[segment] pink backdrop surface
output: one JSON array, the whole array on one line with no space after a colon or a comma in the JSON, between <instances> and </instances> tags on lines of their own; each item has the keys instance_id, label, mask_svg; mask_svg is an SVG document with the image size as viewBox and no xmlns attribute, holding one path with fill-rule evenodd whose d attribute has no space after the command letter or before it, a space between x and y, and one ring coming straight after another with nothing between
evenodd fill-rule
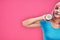
<instances>
[{"instance_id":1,"label":"pink backdrop surface","mask_svg":"<svg viewBox=\"0 0 60 40\"><path fill-rule=\"evenodd\" d=\"M27 28L22 25L21 22L25 19L33 17L37 17L44 14L48 13L52 13L51 12L55 4L60 1L60 0L0 0L0 40L43 40L43 38L42 33L43 35L41 28Z\"/></svg>"}]
</instances>

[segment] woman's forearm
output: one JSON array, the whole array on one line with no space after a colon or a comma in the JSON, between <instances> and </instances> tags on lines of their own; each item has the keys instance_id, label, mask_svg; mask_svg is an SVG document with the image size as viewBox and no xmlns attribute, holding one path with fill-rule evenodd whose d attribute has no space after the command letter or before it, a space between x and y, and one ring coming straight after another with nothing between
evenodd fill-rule
<instances>
[{"instance_id":1,"label":"woman's forearm","mask_svg":"<svg viewBox=\"0 0 60 40\"><path fill-rule=\"evenodd\" d=\"M29 25L34 23L40 20L45 19L45 15L42 16L33 18L29 18L29 19L23 21L23 25Z\"/></svg>"}]
</instances>

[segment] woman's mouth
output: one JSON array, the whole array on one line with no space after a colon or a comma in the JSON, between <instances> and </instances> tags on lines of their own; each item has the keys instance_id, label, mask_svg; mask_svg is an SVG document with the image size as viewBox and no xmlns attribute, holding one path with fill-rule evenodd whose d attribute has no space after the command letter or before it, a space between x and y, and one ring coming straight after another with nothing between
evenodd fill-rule
<instances>
[{"instance_id":1,"label":"woman's mouth","mask_svg":"<svg viewBox=\"0 0 60 40\"><path fill-rule=\"evenodd\" d=\"M60 12L55 13L58 15L60 15Z\"/></svg>"},{"instance_id":2,"label":"woman's mouth","mask_svg":"<svg viewBox=\"0 0 60 40\"><path fill-rule=\"evenodd\" d=\"M57 15L60 15L60 12L57 11L53 12Z\"/></svg>"}]
</instances>

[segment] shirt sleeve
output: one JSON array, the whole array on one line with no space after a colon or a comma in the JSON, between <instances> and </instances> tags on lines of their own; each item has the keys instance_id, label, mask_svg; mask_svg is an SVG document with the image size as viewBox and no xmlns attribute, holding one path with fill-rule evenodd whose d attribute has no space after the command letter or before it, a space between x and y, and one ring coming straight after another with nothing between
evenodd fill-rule
<instances>
[{"instance_id":1,"label":"shirt sleeve","mask_svg":"<svg viewBox=\"0 0 60 40\"><path fill-rule=\"evenodd\" d=\"M44 20L40 20L40 27L44 29L47 27L45 27L46 25L46 21Z\"/></svg>"}]
</instances>

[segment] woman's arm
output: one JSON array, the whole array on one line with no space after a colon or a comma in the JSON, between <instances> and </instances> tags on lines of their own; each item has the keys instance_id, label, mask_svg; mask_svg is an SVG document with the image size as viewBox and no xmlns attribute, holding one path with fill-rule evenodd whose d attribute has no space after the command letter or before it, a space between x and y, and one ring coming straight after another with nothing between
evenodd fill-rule
<instances>
[{"instance_id":1,"label":"woman's arm","mask_svg":"<svg viewBox=\"0 0 60 40\"><path fill-rule=\"evenodd\" d=\"M23 21L22 24L27 27L39 27L40 26L40 22L39 21L43 19L44 21L45 19L45 15L42 16L34 18L30 18Z\"/></svg>"}]
</instances>

